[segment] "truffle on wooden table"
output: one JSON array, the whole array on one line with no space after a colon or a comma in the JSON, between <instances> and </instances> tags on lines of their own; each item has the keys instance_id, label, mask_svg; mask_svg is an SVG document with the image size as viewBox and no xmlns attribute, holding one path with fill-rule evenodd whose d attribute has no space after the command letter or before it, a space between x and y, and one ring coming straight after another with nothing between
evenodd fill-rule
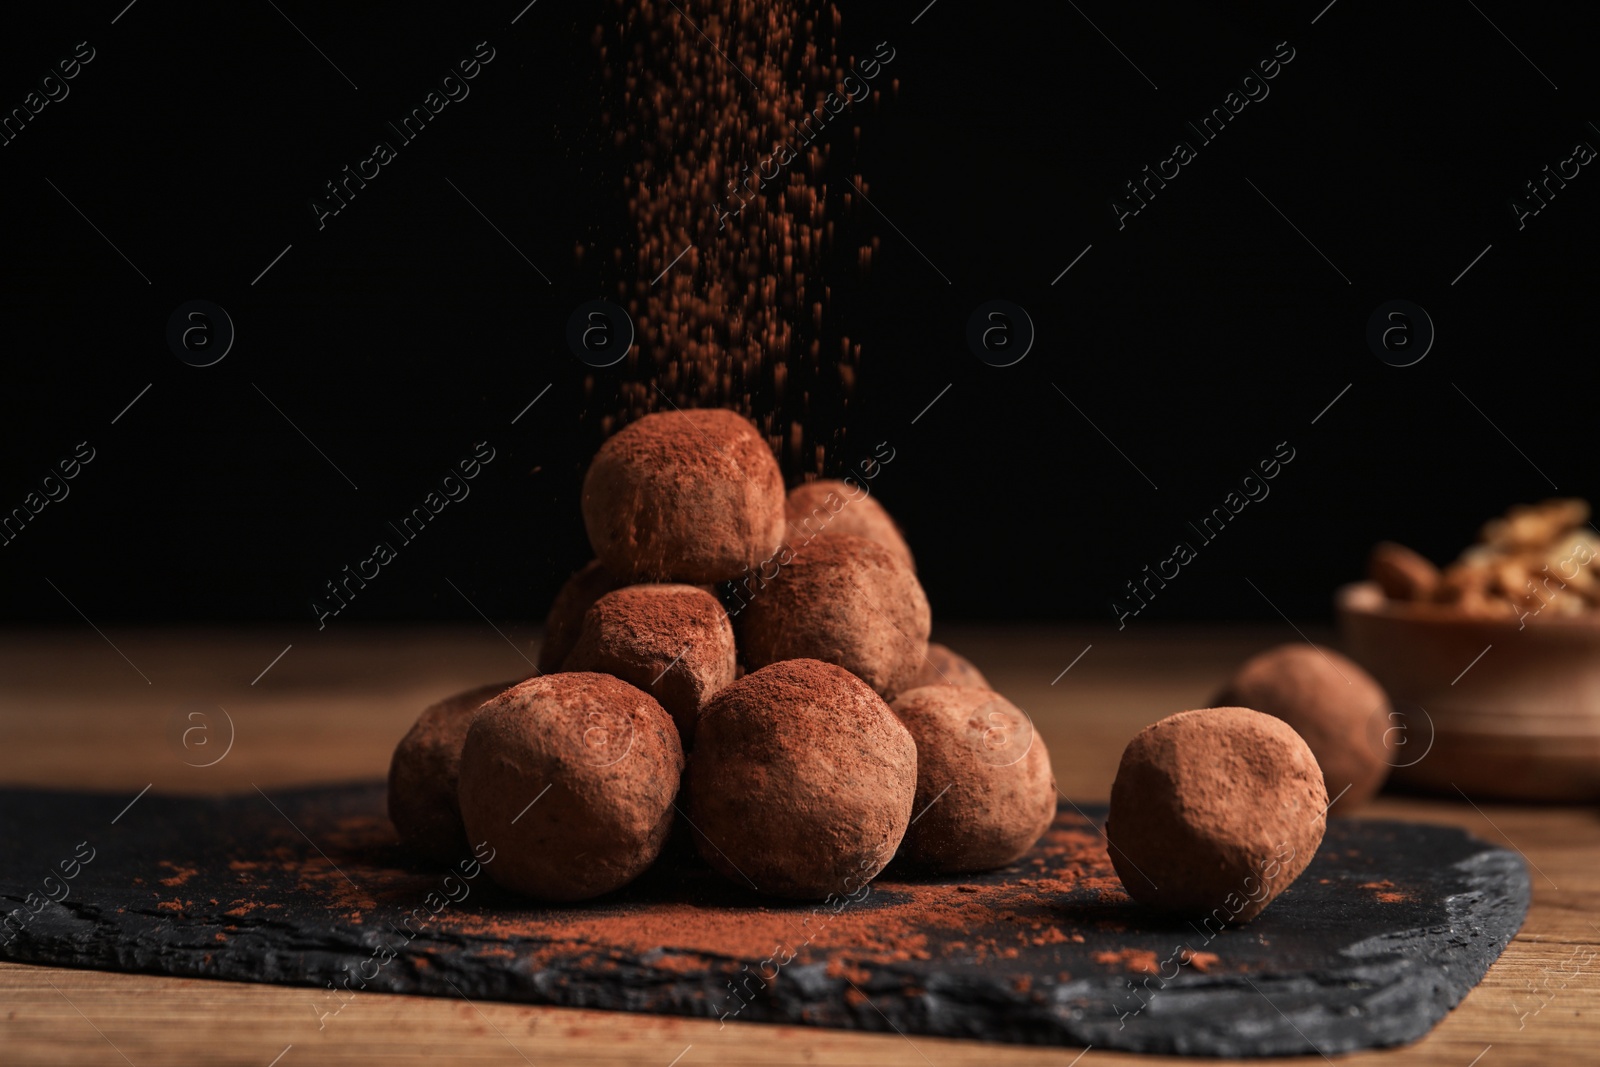
<instances>
[{"instance_id":1,"label":"truffle on wooden table","mask_svg":"<svg viewBox=\"0 0 1600 1067\"><path fill-rule=\"evenodd\" d=\"M881 504L860 483L834 479L820 479L800 484L790 491L785 504L792 542L799 543L821 532L854 534L876 542L897 555L914 571L916 562L898 526Z\"/></svg>"},{"instance_id":2,"label":"truffle on wooden table","mask_svg":"<svg viewBox=\"0 0 1600 1067\"><path fill-rule=\"evenodd\" d=\"M1390 703L1382 687L1360 666L1336 651L1309 644L1285 644L1256 655L1242 665L1215 701L1217 705L1246 707L1280 718L1291 726L1307 743L1321 768L1327 793L1334 798L1332 814L1344 814L1366 802L1380 789L1390 770Z\"/></svg>"},{"instance_id":3,"label":"truffle on wooden table","mask_svg":"<svg viewBox=\"0 0 1600 1067\"><path fill-rule=\"evenodd\" d=\"M986 689L992 688L982 673L969 660L942 644L930 641L922 663L917 673L907 685L907 690L933 685L973 686Z\"/></svg>"},{"instance_id":4,"label":"truffle on wooden table","mask_svg":"<svg viewBox=\"0 0 1600 1067\"><path fill-rule=\"evenodd\" d=\"M837 666L805 659L777 663L751 672L718 693L701 714L686 781L691 822L702 858L730 880L765 894L801 899L858 897L898 849L910 819L917 778L917 751L912 736L877 694L857 677Z\"/></svg>"},{"instance_id":5,"label":"truffle on wooden table","mask_svg":"<svg viewBox=\"0 0 1600 1067\"><path fill-rule=\"evenodd\" d=\"M1004 866L1023 856L1050 826L1056 813L1056 788L1048 751L1025 713L988 688L939 684L910 690L895 700L892 709L914 738L917 750L916 818L901 844L900 856L915 865L942 872L979 871Z\"/></svg>"},{"instance_id":6,"label":"truffle on wooden table","mask_svg":"<svg viewBox=\"0 0 1600 1067\"><path fill-rule=\"evenodd\" d=\"M485 868L506 889L548 901L578 901L617 889L642 873L657 857L670 830L684 762L677 731L671 718L651 696L608 674L566 671L528 680L489 700L474 719L462 751L459 786L460 809L470 841L488 841L497 858Z\"/></svg>"},{"instance_id":7,"label":"truffle on wooden table","mask_svg":"<svg viewBox=\"0 0 1600 1067\"><path fill-rule=\"evenodd\" d=\"M692 743L696 719L708 699L734 680L736 669L735 637L727 614L715 597L695 585L643 584L618 589L599 598L587 612L578 638L562 669L570 671L596 671L612 674L653 696L675 720L685 749Z\"/></svg>"},{"instance_id":8,"label":"truffle on wooden table","mask_svg":"<svg viewBox=\"0 0 1600 1067\"><path fill-rule=\"evenodd\" d=\"M909 566L883 546L856 535L823 533L795 551L771 580L757 587L735 587L733 595L743 605L739 614L741 649L746 664L751 670L789 659L813 658L845 667L887 699L907 688L922 666L932 615L923 589Z\"/></svg>"},{"instance_id":9,"label":"truffle on wooden table","mask_svg":"<svg viewBox=\"0 0 1600 1067\"><path fill-rule=\"evenodd\" d=\"M1253 920L1302 873L1323 838L1327 797L1320 768L1305 741L1281 719L1246 708L1224 707L1179 712L1145 728L1125 747L1113 786L1106 828L1111 861L1126 891L1137 901L1160 910L1225 925Z\"/></svg>"},{"instance_id":10,"label":"truffle on wooden table","mask_svg":"<svg viewBox=\"0 0 1600 1067\"><path fill-rule=\"evenodd\" d=\"M602 596L626 584L607 570L598 560L592 560L565 582L555 596L547 616L537 664L540 673L551 673L560 671L567 656L576 642L587 610Z\"/></svg>"},{"instance_id":11,"label":"truffle on wooden table","mask_svg":"<svg viewBox=\"0 0 1600 1067\"><path fill-rule=\"evenodd\" d=\"M517 683L509 681L478 687L450 696L425 708L394 750L388 775L387 804L389 815L404 845L415 853L443 862L451 862L470 853L457 799L457 788L462 748L473 718L484 703Z\"/></svg>"},{"instance_id":12,"label":"truffle on wooden table","mask_svg":"<svg viewBox=\"0 0 1600 1067\"><path fill-rule=\"evenodd\" d=\"M627 426L601 445L583 481L582 512L591 544L606 570L632 581L669 581L699 584L729 580L770 558L784 536L784 491L782 475L768 445L753 423L723 408L653 413Z\"/></svg>"}]
</instances>

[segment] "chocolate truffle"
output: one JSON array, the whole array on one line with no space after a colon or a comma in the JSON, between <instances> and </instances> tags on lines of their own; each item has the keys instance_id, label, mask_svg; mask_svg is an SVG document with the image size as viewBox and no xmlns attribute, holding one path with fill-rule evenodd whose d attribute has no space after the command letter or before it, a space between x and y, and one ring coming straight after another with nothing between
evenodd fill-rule
<instances>
[{"instance_id":1,"label":"chocolate truffle","mask_svg":"<svg viewBox=\"0 0 1600 1067\"><path fill-rule=\"evenodd\" d=\"M855 895L888 863L899 846L911 815L917 780L917 751L910 733L872 689L841 667L803 658L774 664L745 675L712 698L700 718L686 782L691 820L702 857L728 879L766 894L801 899Z\"/></svg>"},{"instance_id":2,"label":"chocolate truffle","mask_svg":"<svg viewBox=\"0 0 1600 1067\"><path fill-rule=\"evenodd\" d=\"M899 856L919 866L942 872L975 871L1004 866L1023 856L1052 823L1056 810L1056 789L1048 751L1025 713L988 688L942 684L909 690L891 706L914 739L917 751L917 783L914 803L915 821L908 827Z\"/></svg>"},{"instance_id":3,"label":"chocolate truffle","mask_svg":"<svg viewBox=\"0 0 1600 1067\"><path fill-rule=\"evenodd\" d=\"M388 778L387 805L390 818L405 846L421 855L448 863L470 853L457 801L457 789L462 747L474 716L484 703L517 683L510 681L478 687L453 695L426 707L393 752Z\"/></svg>"},{"instance_id":4,"label":"chocolate truffle","mask_svg":"<svg viewBox=\"0 0 1600 1067\"><path fill-rule=\"evenodd\" d=\"M597 560L593 560L566 581L556 595L548 612L537 664L541 673L559 672L577 640L586 611L602 596L624 585L622 581L613 575Z\"/></svg>"},{"instance_id":5,"label":"chocolate truffle","mask_svg":"<svg viewBox=\"0 0 1600 1067\"><path fill-rule=\"evenodd\" d=\"M1246 660L1214 702L1219 706L1243 706L1280 718L1291 726L1307 743L1321 768L1327 795L1336 799L1330 811L1344 815L1373 797L1388 775L1390 751L1385 742L1391 726L1389 701L1383 689L1365 670L1340 653L1308 644L1285 644Z\"/></svg>"},{"instance_id":6,"label":"chocolate truffle","mask_svg":"<svg viewBox=\"0 0 1600 1067\"><path fill-rule=\"evenodd\" d=\"M930 685L974 686L986 689L992 688L982 674L970 661L942 644L930 642L918 672L907 685L907 690Z\"/></svg>"},{"instance_id":7,"label":"chocolate truffle","mask_svg":"<svg viewBox=\"0 0 1600 1067\"><path fill-rule=\"evenodd\" d=\"M1143 729L1125 748L1112 791L1106 831L1110 858L1126 891L1136 900L1153 908L1222 925L1249 922L1291 884L1311 860L1324 834L1327 796L1319 766L1306 743L1281 719L1245 708L1223 707L1180 712Z\"/></svg>"},{"instance_id":8,"label":"chocolate truffle","mask_svg":"<svg viewBox=\"0 0 1600 1067\"><path fill-rule=\"evenodd\" d=\"M488 842L496 851L495 861L485 867L497 883L513 891L548 901L576 901L606 893L631 881L655 860L670 830L684 762L678 734L670 717L651 696L608 674L570 671L527 680L490 700L474 719L462 751L458 795L468 839Z\"/></svg>"},{"instance_id":9,"label":"chocolate truffle","mask_svg":"<svg viewBox=\"0 0 1600 1067\"><path fill-rule=\"evenodd\" d=\"M716 598L698 587L685 585L647 584L618 589L599 598L586 614L579 637L563 668L569 671L598 671L614 675L655 697L676 722L685 749L692 743L696 720L706 700L734 680L736 669L735 637L728 616Z\"/></svg>"},{"instance_id":10,"label":"chocolate truffle","mask_svg":"<svg viewBox=\"0 0 1600 1067\"><path fill-rule=\"evenodd\" d=\"M743 656L751 670L788 659L813 658L845 667L888 699L909 686L922 664L931 625L930 607L920 584L907 564L877 543L854 535L823 533L796 550L785 550L776 561L783 564L770 582L752 587L750 583L735 587L734 597L744 603L739 615Z\"/></svg>"},{"instance_id":11,"label":"chocolate truffle","mask_svg":"<svg viewBox=\"0 0 1600 1067\"><path fill-rule=\"evenodd\" d=\"M730 410L706 409L649 414L624 428L601 446L586 475L582 492L582 512L590 540L600 561L610 572L637 581L678 581L698 584L729 580L768 559L784 537L784 496L782 475L772 453L754 425Z\"/></svg>"},{"instance_id":12,"label":"chocolate truffle","mask_svg":"<svg viewBox=\"0 0 1600 1067\"><path fill-rule=\"evenodd\" d=\"M823 479L800 484L788 493L786 512L792 543L800 543L825 530L831 533L846 533L867 538L888 549L915 571L913 556L897 525L880 503L859 483L830 479Z\"/></svg>"}]
</instances>

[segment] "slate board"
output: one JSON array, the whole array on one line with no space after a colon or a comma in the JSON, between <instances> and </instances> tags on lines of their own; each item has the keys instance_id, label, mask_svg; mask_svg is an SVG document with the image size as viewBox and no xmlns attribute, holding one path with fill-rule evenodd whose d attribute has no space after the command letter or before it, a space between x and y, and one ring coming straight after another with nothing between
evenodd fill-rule
<instances>
[{"instance_id":1,"label":"slate board","mask_svg":"<svg viewBox=\"0 0 1600 1067\"><path fill-rule=\"evenodd\" d=\"M1017 865L982 875L926 880L889 869L858 899L820 905L778 904L728 884L700 864L683 834L644 878L609 898L575 907L531 907L492 886L486 864L456 869L414 863L399 849L385 815L382 783L209 798L144 796L120 817L128 796L0 790L0 911L14 914L0 930L0 956L14 961L307 986L310 1005L329 1024L352 990L386 991L1021 1042L1219 1056L1337 1053L1415 1041L1461 1000L1521 926L1529 901L1529 879L1520 857L1454 829L1387 821L1331 820L1324 844L1303 877L1253 924L1229 929L1159 920L1128 900L1114 877L1098 829L1105 810L1064 807L1046 838Z\"/></svg>"}]
</instances>

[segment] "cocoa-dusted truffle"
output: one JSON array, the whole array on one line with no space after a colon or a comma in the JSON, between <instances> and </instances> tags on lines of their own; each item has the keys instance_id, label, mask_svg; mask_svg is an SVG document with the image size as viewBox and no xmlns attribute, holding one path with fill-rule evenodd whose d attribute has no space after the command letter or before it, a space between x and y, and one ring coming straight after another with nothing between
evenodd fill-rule
<instances>
[{"instance_id":1,"label":"cocoa-dusted truffle","mask_svg":"<svg viewBox=\"0 0 1600 1067\"><path fill-rule=\"evenodd\" d=\"M975 871L1005 866L1025 854L1052 823L1056 810L1056 787L1047 750L1025 713L988 688L941 684L914 689L901 695L891 707L917 743L916 821L908 827L899 855L914 864L942 872Z\"/></svg>"},{"instance_id":2,"label":"cocoa-dusted truffle","mask_svg":"<svg viewBox=\"0 0 1600 1067\"><path fill-rule=\"evenodd\" d=\"M921 667L931 625L929 604L917 578L903 561L878 544L855 535L823 533L792 553L771 581L757 588L735 587L735 598L750 597L739 616L744 660L751 669L788 659L813 658L845 667L888 699L907 688Z\"/></svg>"},{"instance_id":3,"label":"cocoa-dusted truffle","mask_svg":"<svg viewBox=\"0 0 1600 1067\"><path fill-rule=\"evenodd\" d=\"M614 675L655 697L676 722L685 749L692 743L696 720L703 705L714 694L734 680L736 669L735 637L728 616L715 596L695 586L647 583L623 588L600 597L586 614L576 645L565 661L565 671L598 671Z\"/></svg>"},{"instance_id":4,"label":"cocoa-dusted truffle","mask_svg":"<svg viewBox=\"0 0 1600 1067\"><path fill-rule=\"evenodd\" d=\"M888 549L915 571L915 564L911 551L897 525L880 503L861 484L846 480L823 479L800 484L789 492L786 507L791 539L798 543L822 531L851 534L867 538Z\"/></svg>"},{"instance_id":5,"label":"cocoa-dusted truffle","mask_svg":"<svg viewBox=\"0 0 1600 1067\"><path fill-rule=\"evenodd\" d=\"M1148 906L1221 924L1249 922L1294 881L1311 860L1324 834L1327 797L1320 769L1306 742L1280 719L1245 708L1223 707L1180 712L1143 729L1125 748L1113 787L1106 829L1110 857L1126 891Z\"/></svg>"},{"instance_id":6,"label":"cocoa-dusted truffle","mask_svg":"<svg viewBox=\"0 0 1600 1067\"><path fill-rule=\"evenodd\" d=\"M576 642L587 610L602 596L624 585L623 581L612 574L597 560L592 560L565 582L555 596L548 613L537 665L540 672L549 673L560 671L567 656Z\"/></svg>"},{"instance_id":7,"label":"cocoa-dusted truffle","mask_svg":"<svg viewBox=\"0 0 1600 1067\"><path fill-rule=\"evenodd\" d=\"M609 674L572 671L530 679L489 700L474 719L462 751L458 797L469 840L489 842L498 856L487 868L496 882L511 890L553 902L586 899L621 887L646 869L658 855L670 829L684 762L677 731L670 717L652 697Z\"/></svg>"},{"instance_id":8,"label":"cocoa-dusted truffle","mask_svg":"<svg viewBox=\"0 0 1600 1067\"><path fill-rule=\"evenodd\" d=\"M1306 741L1321 768L1328 796L1336 798L1330 811L1341 815L1368 801L1381 787L1389 771L1390 704L1384 690L1365 670L1338 652L1308 644L1285 644L1254 656L1242 665L1216 700L1219 705L1247 707L1283 719Z\"/></svg>"},{"instance_id":9,"label":"cocoa-dusted truffle","mask_svg":"<svg viewBox=\"0 0 1600 1067\"><path fill-rule=\"evenodd\" d=\"M650 414L624 428L601 447L586 474L582 494L582 510L591 545L607 570L635 581L717 582L730 579L768 559L784 537L784 495L782 476L773 454L753 424L730 410L707 409Z\"/></svg>"},{"instance_id":10,"label":"cocoa-dusted truffle","mask_svg":"<svg viewBox=\"0 0 1600 1067\"><path fill-rule=\"evenodd\" d=\"M792 898L844 897L858 892L893 858L911 817L917 776L917 752L910 733L871 689L848 671L814 659L780 662L748 674L716 694L701 715L687 779L689 809L700 853L711 866L733 881L763 893Z\"/></svg>"},{"instance_id":11,"label":"cocoa-dusted truffle","mask_svg":"<svg viewBox=\"0 0 1600 1067\"><path fill-rule=\"evenodd\" d=\"M930 641L922 663L917 673L907 685L907 690L930 685L973 686L986 689L992 688L979 670L969 660L942 644Z\"/></svg>"},{"instance_id":12,"label":"cocoa-dusted truffle","mask_svg":"<svg viewBox=\"0 0 1600 1067\"><path fill-rule=\"evenodd\" d=\"M446 698L426 707L393 752L388 778L387 801L389 815L404 845L414 852L445 863L468 854L468 844L457 801L457 786L462 748L474 715L484 703L517 683L509 681L477 687Z\"/></svg>"}]
</instances>

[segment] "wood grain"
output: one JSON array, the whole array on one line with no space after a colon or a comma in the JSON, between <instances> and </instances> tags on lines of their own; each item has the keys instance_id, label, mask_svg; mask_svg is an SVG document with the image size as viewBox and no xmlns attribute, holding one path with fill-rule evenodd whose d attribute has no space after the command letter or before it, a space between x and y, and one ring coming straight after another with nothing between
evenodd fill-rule
<instances>
[{"instance_id":1,"label":"wood grain","mask_svg":"<svg viewBox=\"0 0 1600 1067\"><path fill-rule=\"evenodd\" d=\"M90 629L8 634L0 659L0 784L102 789L132 798L147 785L164 792L215 792L364 778L383 774L392 746L424 704L461 688L529 669L534 650L526 628L386 631L330 628L326 631L108 632L104 639ZM659 1067L721 1064L1068 1065L1081 1050L1036 1049L881 1035L361 993L321 1030L309 990L2 964L0 973L0 1062L23 1064L271 1064L324 1063L623 1064ZM1535 898L1525 928L1481 984L1432 1034L1409 1048L1342 1058L1340 1063L1465 1066L1588 1062L1600 1040L1595 1014L1600 966L1600 818L1592 808L1497 805L1456 797L1382 797L1369 814L1453 824L1520 851L1529 859ZM1033 719L1051 751L1058 782L1073 799L1105 800L1122 746L1139 727L1173 711L1204 704L1221 678L1245 655L1285 638L1284 630L989 628L936 634L968 656ZM232 749L212 767L194 767L223 751L225 719L188 719L189 712L225 708L235 727ZM1091 1049L1079 1063L1178 1063ZM198 723L210 730L180 745L181 731ZM294 646L265 675L250 683L291 642Z\"/></svg>"}]
</instances>

